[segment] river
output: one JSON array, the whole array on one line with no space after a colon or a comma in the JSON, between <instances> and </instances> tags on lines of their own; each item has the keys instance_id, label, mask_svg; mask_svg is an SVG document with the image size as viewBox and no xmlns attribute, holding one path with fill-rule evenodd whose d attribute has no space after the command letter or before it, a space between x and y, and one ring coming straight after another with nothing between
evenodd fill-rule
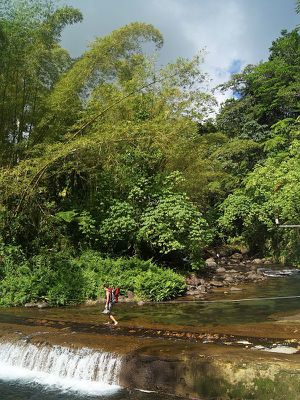
<instances>
[{"instance_id":1,"label":"river","mask_svg":"<svg viewBox=\"0 0 300 400\"><path fill-rule=\"evenodd\" d=\"M262 361L274 367L273 351L281 365L287 362L294 368L290 375L300 372L299 354L294 354L298 348L300 337L300 273L296 273L291 276L280 278L272 278L258 284L245 286L242 291L234 290L224 294L224 289L211 294L206 301L183 301L137 305L126 302L115 307L120 324L117 328L111 328L103 325L104 319L98 306L39 309L12 308L0 310L1 337L0 350L0 399L25 400L61 400L99 399L117 400L121 399L146 400L174 399L175 394L182 398L193 396L197 398L243 399L243 393L233 395L234 389L214 390L204 387L209 378L203 380L185 364L197 362L197 369L204 371L211 380L215 371L233 359L236 366L242 354L245 365L260 369ZM165 380L156 376L155 369L160 370L160 376L166 375ZM257 393L255 399L264 399L263 395ZM145 392L138 389L151 389L155 393ZM172 382L174 369L174 374L179 383ZM291 391L291 397L284 398L295 400ZM281 399L280 394L275 398Z\"/></svg>"}]
</instances>

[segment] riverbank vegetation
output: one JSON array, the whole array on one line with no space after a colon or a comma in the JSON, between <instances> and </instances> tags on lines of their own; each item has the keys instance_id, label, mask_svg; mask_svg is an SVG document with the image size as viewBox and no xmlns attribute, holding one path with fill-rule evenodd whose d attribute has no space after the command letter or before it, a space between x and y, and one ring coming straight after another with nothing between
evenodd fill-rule
<instances>
[{"instance_id":1,"label":"riverbank vegetation","mask_svg":"<svg viewBox=\"0 0 300 400\"><path fill-rule=\"evenodd\" d=\"M250 256L272 257L276 261L300 264L299 230L278 230L274 222L277 217L282 223L300 224L300 38L298 29L282 32L280 37L272 43L268 61L248 66L220 88L225 91L231 90L235 97L225 102L214 118L212 113L216 106L215 96L206 89L208 77L200 70L203 59L201 53L191 60L179 59L159 69L156 62L163 40L161 33L150 24L132 23L94 41L80 58L74 59L59 45L63 27L83 20L80 11L70 7L57 8L52 2L27 0L14 2L9 0L1 4L0 35L0 242L1 305L19 304L44 298L53 304L66 304L96 297L102 284L107 281L133 291L141 298L156 300L168 299L183 293L185 286L182 274L201 271L208 249L229 245L236 249L247 248Z\"/></svg>"}]
</instances>

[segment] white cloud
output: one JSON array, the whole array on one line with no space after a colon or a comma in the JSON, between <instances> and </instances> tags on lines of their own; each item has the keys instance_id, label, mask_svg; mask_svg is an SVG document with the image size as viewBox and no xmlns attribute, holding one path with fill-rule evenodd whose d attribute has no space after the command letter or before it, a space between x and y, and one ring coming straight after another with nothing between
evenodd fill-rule
<instances>
[{"instance_id":1,"label":"white cloud","mask_svg":"<svg viewBox=\"0 0 300 400\"><path fill-rule=\"evenodd\" d=\"M119 27L134 21L139 21L151 23L161 31L165 39L165 45L161 54L161 62L166 63L180 56L185 57L191 57L202 49L206 49L204 69L212 77L212 87L228 80L231 74L233 63L239 61L241 68L250 63L257 63L262 59L266 59L271 42L278 37L282 28L293 29L300 21L294 10L295 6L294 0L146 0L67 0L67 3L81 9L85 19L84 23L67 29L62 42L73 54L78 55L84 50L85 44L96 36L102 36ZM217 95L219 102L223 99L222 95Z\"/></svg>"},{"instance_id":2,"label":"white cloud","mask_svg":"<svg viewBox=\"0 0 300 400\"><path fill-rule=\"evenodd\" d=\"M206 2L190 2L187 8L186 2L178 0L165 0L163 1L155 0L154 4L163 15L168 15L168 17L176 26L177 34L184 38L189 45L190 54L195 54L205 47L205 62L203 69L208 73L212 80L211 87L215 86L226 81L231 77L230 68L235 60L241 60L242 68L247 55L241 46L242 39L246 32L245 25L245 16L243 10L237 1L231 0L219 2L214 1ZM229 96L216 93L217 100L220 102Z\"/></svg>"}]
</instances>

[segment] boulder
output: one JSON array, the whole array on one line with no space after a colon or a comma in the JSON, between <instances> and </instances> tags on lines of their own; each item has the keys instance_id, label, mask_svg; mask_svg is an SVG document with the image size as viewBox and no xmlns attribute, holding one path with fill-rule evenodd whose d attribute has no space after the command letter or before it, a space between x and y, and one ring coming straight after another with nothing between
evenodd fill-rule
<instances>
[{"instance_id":1,"label":"boulder","mask_svg":"<svg viewBox=\"0 0 300 400\"><path fill-rule=\"evenodd\" d=\"M31 302L27 303L24 305L24 307L29 308L37 307L37 303Z\"/></svg>"},{"instance_id":2,"label":"boulder","mask_svg":"<svg viewBox=\"0 0 300 400\"><path fill-rule=\"evenodd\" d=\"M198 286L198 289L199 293L203 294L207 292L207 287L205 285L202 285Z\"/></svg>"},{"instance_id":3,"label":"boulder","mask_svg":"<svg viewBox=\"0 0 300 400\"><path fill-rule=\"evenodd\" d=\"M234 253L230 258L230 259L235 260L243 260L243 255L240 253Z\"/></svg>"},{"instance_id":4,"label":"boulder","mask_svg":"<svg viewBox=\"0 0 300 400\"><path fill-rule=\"evenodd\" d=\"M47 308L50 307L49 303L45 302L38 302L37 305L38 308L41 309Z\"/></svg>"},{"instance_id":5,"label":"boulder","mask_svg":"<svg viewBox=\"0 0 300 400\"><path fill-rule=\"evenodd\" d=\"M242 255L247 255L249 252L249 248L247 247L241 247L240 251Z\"/></svg>"},{"instance_id":6,"label":"boulder","mask_svg":"<svg viewBox=\"0 0 300 400\"><path fill-rule=\"evenodd\" d=\"M263 260L258 258L252 260L252 264L257 264L255 265L263 264Z\"/></svg>"},{"instance_id":7,"label":"boulder","mask_svg":"<svg viewBox=\"0 0 300 400\"><path fill-rule=\"evenodd\" d=\"M193 274L189 276L186 280L187 285L195 286L195 287L199 285L203 284L204 280L200 278L199 278L194 274Z\"/></svg>"},{"instance_id":8,"label":"boulder","mask_svg":"<svg viewBox=\"0 0 300 400\"><path fill-rule=\"evenodd\" d=\"M226 275L225 277L225 281L228 282L234 282L234 278L232 276Z\"/></svg>"},{"instance_id":9,"label":"boulder","mask_svg":"<svg viewBox=\"0 0 300 400\"><path fill-rule=\"evenodd\" d=\"M255 280L259 278L260 278L256 273L252 272L251 272L247 274L247 279L250 280Z\"/></svg>"},{"instance_id":10,"label":"boulder","mask_svg":"<svg viewBox=\"0 0 300 400\"><path fill-rule=\"evenodd\" d=\"M188 289L186 293L188 296L193 296L198 295L198 290L196 289L191 289L193 288L189 289Z\"/></svg>"},{"instance_id":11,"label":"boulder","mask_svg":"<svg viewBox=\"0 0 300 400\"><path fill-rule=\"evenodd\" d=\"M224 286L223 282L218 281L214 280L213 279L210 283L210 285L216 287L220 287Z\"/></svg>"},{"instance_id":12,"label":"boulder","mask_svg":"<svg viewBox=\"0 0 300 400\"><path fill-rule=\"evenodd\" d=\"M214 258L210 257L212 258L208 258L205 262L205 265L208 267L213 268L217 267L217 263L216 263Z\"/></svg>"},{"instance_id":13,"label":"boulder","mask_svg":"<svg viewBox=\"0 0 300 400\"><path fill-rule=\"evenodd\" d=\"M224 267L220 267L216 269L217 274L218 273L222 273L226 272L226 269Z\"/></svg>"}]
</instances>

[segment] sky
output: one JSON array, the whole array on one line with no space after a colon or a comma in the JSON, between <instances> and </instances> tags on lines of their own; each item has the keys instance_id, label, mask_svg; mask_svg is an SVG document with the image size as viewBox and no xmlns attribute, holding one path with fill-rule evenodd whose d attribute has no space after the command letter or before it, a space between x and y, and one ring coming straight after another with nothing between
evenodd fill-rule
<instances>
[{"instance_id":1,"label":"sky","mask_svg":"<svg viewBox=\"0 0 300 400\"><path fill-rule=\"evenodd\" d=\"M95 37L107 35L112 31L122 26L135 21L150 23L160 30L164 38L164 46L161 52L159 61L162 65L172 61L179 57L190 58L201 51L205 51L205 58L203 69L209 74L211 81L211 88L228 80L232 73L238 72L249 64L255 64L268 58L268 50L272 42L279 36L282 29L291 30L300 24L300 15L295 14L295 0L64 0L66 4L74 6L82 11L84 18L82 23L66 28L62 37L62 45L74 56L78 56L83 53L87 46ZM223 101L224 97L216 93L219 102Z\"/></svg>"}]
</instances>

